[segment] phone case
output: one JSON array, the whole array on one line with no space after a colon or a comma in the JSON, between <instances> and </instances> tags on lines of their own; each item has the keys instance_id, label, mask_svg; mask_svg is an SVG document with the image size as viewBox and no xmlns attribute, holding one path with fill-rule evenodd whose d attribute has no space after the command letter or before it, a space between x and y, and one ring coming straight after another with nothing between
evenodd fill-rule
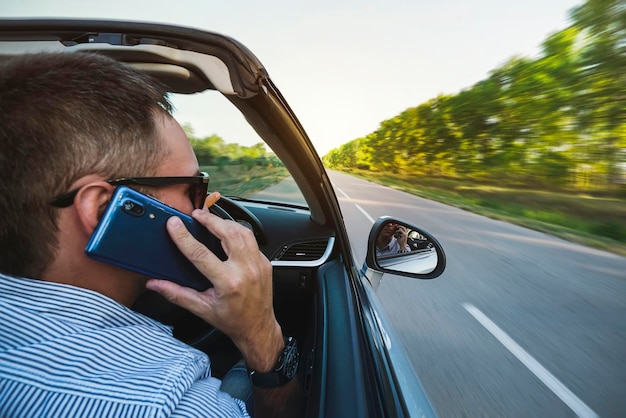
<instances>
[{"instance_id":1,"label":"phone case","mask_svg":"<svg viewBox=\"0 0 626 418\"><path fill-rule=\"evenodd\" d=\"M180 251L171 239L166 229L166 221L172 216L179 216L191 234L222 260L228 259L219 240L202 225L189 216L151 197L125 186L118 186L99 223L85 249L86 254L91 258L125 268L151 277L169 280L184 286L203 291L212 286L210 282Z\"/></svg>"}]
</instances>

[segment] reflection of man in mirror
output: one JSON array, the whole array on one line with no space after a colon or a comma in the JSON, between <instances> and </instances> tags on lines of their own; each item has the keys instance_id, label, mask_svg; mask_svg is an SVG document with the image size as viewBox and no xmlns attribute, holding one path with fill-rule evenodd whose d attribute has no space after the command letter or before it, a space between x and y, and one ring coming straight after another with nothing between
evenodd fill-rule
<instances>
[{"instance_id":1,"label":"reflection of man in mirror","mask_svg":"<svg viewBox=\"0 0 626 418\"><path fill-rule=\"evenodd\" d=\"M378 236L376 246L376 255L381 256L406 252L410 252L410 248L407 243L407 232L404 226L394 223L387 223L382 229Z\"/></svg>"}]
</instances>

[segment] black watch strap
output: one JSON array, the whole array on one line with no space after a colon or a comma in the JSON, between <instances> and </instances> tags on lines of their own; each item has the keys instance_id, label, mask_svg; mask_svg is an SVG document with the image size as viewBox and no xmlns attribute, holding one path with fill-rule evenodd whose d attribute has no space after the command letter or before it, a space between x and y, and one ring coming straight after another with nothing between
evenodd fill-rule
<instances>
[{"instance_id":1,"label":"black watch strap","mask_svg":"<svg viewBox=\"0 0 626 418\"><path fill-rule=\"evenodd\" d=\"M256 372L254 369L249 371L253 385L258 387L269 388L279 387L284 385L290 381L295 375L298 367L299 360L299 356L296 339L292 337L285 337L285 347L279 358L274 370L264 373Z\"/></svg>"}]
</instances>

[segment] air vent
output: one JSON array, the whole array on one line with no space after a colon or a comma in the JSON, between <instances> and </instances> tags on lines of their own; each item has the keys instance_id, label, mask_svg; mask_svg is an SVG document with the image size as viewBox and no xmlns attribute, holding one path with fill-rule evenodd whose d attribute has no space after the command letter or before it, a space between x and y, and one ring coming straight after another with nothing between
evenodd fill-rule
<instances>
[{"instance_id":1,"label":"air vent","mask_svg":"<svg viewBox=\"0 0 626 418\"><path fill-rule=\"evenodd\" d=\"M328 246L328 240L324 239L325 240L319 240L294 244L290 246L285 246L274 260L287 261L314 261L322 258L326 251Z\"/></svg>"}]
</instances>

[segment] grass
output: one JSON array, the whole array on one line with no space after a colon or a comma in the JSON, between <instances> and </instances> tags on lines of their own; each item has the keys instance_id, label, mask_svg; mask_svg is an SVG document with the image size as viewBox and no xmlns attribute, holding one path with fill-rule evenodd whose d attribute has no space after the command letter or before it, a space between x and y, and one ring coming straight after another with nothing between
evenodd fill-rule
<instances>
[{"instance_id":1,"label":"grass","mask_svg":"<svg viewBox=\"0 0 626 418\"><path fill-rule=\"evenodd\" d=\"M226 165L221 167L217 166L204 166L199 169L206 171L210 174L209 191L218 191L225 196L231 196L248 197L253 194L270 186L277 183L287 177L289 173L284 167L260 167L256 166L248 168L243 165Z\"/></svg>"},{"instance_id":2,"label":"grass","mask_svg":"<svg viewBox=\"0 0 626 418\"><path fill-rule=\"evenodd\" d=\"M368 171L352 170L349 174L433 200L462 208L479 214L555 235L568 240L620 254L626 256L626 197L618 191L612 192L603 191L596 193L560 190L541 190L519 187L514 187L446 178L435 178L413 175L390 175Z\"/></svg>"}]
</instances>

